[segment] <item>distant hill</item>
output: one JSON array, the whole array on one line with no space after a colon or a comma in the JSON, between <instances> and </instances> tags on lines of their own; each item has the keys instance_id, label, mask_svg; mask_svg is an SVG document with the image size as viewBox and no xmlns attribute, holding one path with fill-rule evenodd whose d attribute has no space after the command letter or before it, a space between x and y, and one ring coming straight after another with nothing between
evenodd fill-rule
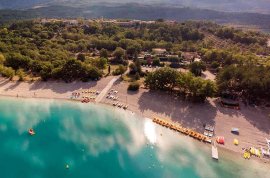
<instances>
[{"instance_id":1,"label":"distant hill","mask_svg":"<svg viewBox=\"0 0 270 178\"><path fill-rule=\"evenodd\" d=\"M25 19L41 17L56 18L74 18L78 17L91 18L98 18L102 17L109 18L122 18L131 19L154 20L160 18L171 20L183 21L188 20L209 20L214 21L218 23L225 23L256 26L269 31L270 27L270 15L265 14L251 13L236 13L224 12L194 8L180 7L172 7L156 5L157 6L149 5L127 4L113 6L97 5L87 7L81 7L59 6L51 6L31 9L25 10L0 10L0 22L4 23L3 22L11 20Z\"/></svg>"},{"instance_id":2,"label":"distant hill","mask_svg":"<svg viewBox=\"0 0 270 178\"><path fill-rule=\"evenodd\" d=\"M116 4L137 3L151 5L156 5L161 4L164 6L169 6L174 7L178 6L196 8L211 9L220 11L241 12L245 12L270 13L270 4L269 0L146 0L142 1L132 0L0 0L0 9L23 9L32 8L36 6L53 5L61 5L65 4L67 6L78 7L109 4Z\"/></svg>"}]
</instances>

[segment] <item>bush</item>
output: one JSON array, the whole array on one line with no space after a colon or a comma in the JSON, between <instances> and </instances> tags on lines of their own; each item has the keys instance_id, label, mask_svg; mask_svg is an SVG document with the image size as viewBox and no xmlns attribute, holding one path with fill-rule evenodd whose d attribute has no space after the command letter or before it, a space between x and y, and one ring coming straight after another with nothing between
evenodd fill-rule
<instances>
[{"instance_id":1,"label":"bush","mask_svg":"<svg viewBox=\"0 0 270 178\"><path fill-rule=\"evenodd\" d=\"M140 80L140 74L137 72L135 75L135 80Z\"/></svg>"},{"instance_id":2,"label":"bush","mask_svg":"<svg viewBox=\"0 0 270 178\"><path fill-rule=\"evenodd\" d=\"M201 76L203 70L204 71L206 70L206 66L205 63L201 62L194 62L189 65L190 72L194 74L196 76Z\"/></svg>"},{"instance_id":3,"label":"bush","mask_svg":"<svg viewBox=\"0 0 270 178\"><path fill-rule=\"evenodd\" d=\"M211 63L211 67L214 69L217 69L219 67L219 63L215 61Z\"/></svg>"},{"instance_id":4,"label":"bush","mask_svg":"<svg viewBox=\"0 0 270 178\"><path fill-rule=\"evenodd\" d=\"M0 72L4 78L5 77L12 79L14 77L15 73L15 72L11 67L7 67L1 66L0 68Z\"/></svg>"},{"instance_id":5,"label":"bush","mask_svg":"<svg viewBox=\"0 0 270 178\"><path fill-rule=\"evenodd\" d=\"M119 65L117 69L115 71L114 70L112 74L115 75L120 75L124 74L127 69L128 68L122 65Z\"/></svg>"},{"instance_id":6,"label":"bush","mask_svg":"<svg viewBox=\"0 0 270 178\"><path fill-rule=\"evenodd\" d=\"M129 84L128 89L128 90L133 91L138 91L140 86L140 83L138 82L133 82Z\"/></svg>"},{"instance_id":7,"label":"bush","mask_svg":"<svg viewBox=\"0 0 270 178\"><path fill-rule=\"evenodd\" d=\"M160 59L159 58L155 58L152 63L153 66L160 66Z\"/></svg>"},{"instance_id":8,"label":"bush","mask_svg":"<svg viewBox=\"0 0 270 178\"><path fill-rule=\"evenodd\" d=\"M179 63L180 62L180 58L178 57L170 57L169 56L168 61L174 63Z\"/></svg>"},{"instance_id":9,"label":"bush","mask_svg":"<svg viewBox=\"0 0 270 178\"><path fill-rule=\"evenodd\" d=\"M3 54L0 53L0 64L3 65L6 60Z\"/></svg>"},{"instance_id":10,"label":"bush","mask_svg":"<svg viewBox=\"0 0 270 178\"><path fill-rule=\"evenodd\" d=\"M86 63L90 63L91 64L99 69L105 69L107 64L107 59L105 58L92 58L88 60L87 59Z\"/></svg>"},{"instance_id":11,"label":"bush","mask_svg":"<svg viewBox=\"0 0 270 178\"><path fill-rule=\"evenodd\" d=\"M180 63L176 63L172 62L170 65L171 68L180 68L181 66L181 64Z\"/></svg>"},{"instance_id":12,"label":"bush","mask_svg":"<svg viewBox=\"0 0 270 178\"><path fill-rule=\"evenodd\" d=\"M19 69L16 71L16 75L19 77L19 81L23 81L25 76L25 71L24 73L23 69Z\"/></svg>"},{"instance_id":13,"label":"bush","mask_svg":"<svg viewBox=\"0 0 270 178\"><path fill-rule=\"evenodd\" d=\"M81 60L79 61L84 62L86 58L84 54L83 53L79 53L77 57L77 60Z\"/></svg>"}]
</instances>

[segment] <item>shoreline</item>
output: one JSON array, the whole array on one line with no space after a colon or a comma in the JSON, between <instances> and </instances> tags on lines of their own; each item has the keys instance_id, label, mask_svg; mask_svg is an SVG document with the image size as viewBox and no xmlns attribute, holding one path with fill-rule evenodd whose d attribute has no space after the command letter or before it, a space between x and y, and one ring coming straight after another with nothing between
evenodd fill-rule
<instances>
[{"instance_id":1,"label":"shoreline","mask_svg":"<svg viewBox=\"0 0 270 178\"><path fill-rule=\"evenodd\" d=\"M0 98L10 98L17 99L15 98L22 99L37 99L52 100L56 100L68 102L81 103L79 99L60 98L39 97L20 96L8 95L6 95L0 94ZM243 161L248 161L250 160L246 160L242 157L242 153L240 152L229 149L230 148L223 147L217 144L216 146L222 151L219 152L234 155L241 155L239 158L243 159ZM174 132L177 134L181 134L179 135L185 136L200 144L209 145L209 149L211 149L211 144L208 144L201 141L199 141L187 135L182 134L174 131L168 128L166 128L172 131L170 132ZM250 159L260 163L265 164L270 163L270 161L269 159L254 157L254 156ZM103 102L98 103L94 102L86 103L87 104L96 104L101 105L112 108L116 108L107 103ZM124 111L127 111L133 113L143 118L145 118L153 120L153 118L146 117L140 113L138 113L129 109L128 109ZM122 110L124 109L118 108L115 109ZM209 155L210 157L210 152Z\"/></svg>"},{"instance_id":2,"label":"shoreline","mask_svg":"<svg viewBox=\"0 0 270 178\"><path fill-rule=\"evenodd\" d=\"M118 91L117 97L119 97L118 102L129 106L127 110L141 117L153 119L155 117L169 120L178 123L184 127L188 128L200 133L203 133L204 129L203 124L210 124L215 126L215 136L224 136L226 140L226 145L218 145L218 149L224 149L238 154L243 160L242 156L243 152L241 148L257 147L256 148L265 147L266 142L264 138L270 138L270 120L268 115L270 111L258 108L242 107L241 111L237 111L220 107L215 99L208 99L204 104L196 104L176 98L163 92L152 92L146 89L141 88L138 92L131 92L127 90L128 83L123 81L119 82L117 80L110 88ZM23 98L38 99L52 99L76 102L80 102L80 99L72 99L70 98L73 92L77 92L83 90L94 89L98 91L105 89L114 78L114 76L109 76L98 81L88 82L87 83L79 82L68 83L51 81L45 82L11 82L5 78L0 78L0 96L3 97ZM113 107L112 105L114 101L101 97L99 104ZM236 136L230 133L231 127L239 127L242 135ZM232 144L235 137L240 141L240 145L236 146ZM262 158L257 160L270 162L270 160Z\"/></svg>"}]
</instances>

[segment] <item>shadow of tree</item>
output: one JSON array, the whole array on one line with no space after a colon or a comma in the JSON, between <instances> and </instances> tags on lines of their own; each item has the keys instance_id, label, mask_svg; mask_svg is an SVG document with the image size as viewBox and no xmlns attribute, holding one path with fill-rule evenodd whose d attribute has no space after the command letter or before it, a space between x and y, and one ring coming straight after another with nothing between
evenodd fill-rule
<instances>
[{"instance_id":1,"label":"shadow of tree","mask_svg":"<svg viewBox=\"0 0 270 178\"><path fill-rule=\"evenodd\" d=\"M217 110L221 113L225 115L227 115L231 117L242 117L248 121L248 122L261 131L266 133L269 134L270 134L270 118L269 113L270 115L270 110L268 109L262 109L261 107L257 107L257 108L249 106L245 106L244 104L240 103L240 110L238 110L227 108L221 107L218 101L216 99L214 102L217 107Z\"/></svg>"},{"instance_id":2,"label":"shadow of tree","mask_svg":"<svg viewBox=\"0 0 270 178\"><path fill-rule=\"evenodd\" d=\"M49 89L57 93L62 94L67 92L74 91L80 89L87 89L91 87L95 87L97 85L97 81L86 82L86 83L76 81L71 83L57 82L57 86L55 81L46 81L48 82L37 81L32 84L30 88L30 91L44 89Z\"/></svg>"},{"instance_id":3,"label":"shadow of tree","mask_svg":"<svg viewBox=\"0 0 270 178\"><path fill-rule=\"evenodd\" d=\"M12 90L19 86L20 84L20 82L18 81L16 82L8 87L8 88L5 89L5 91ZM8 83L7 81L6 85ZM3 84L2 86L4 86ZM4 83L5 83L5 82L4 81Z\"/></svg>"},{"instance_id":4,"label":"shadow of tree","mask_svg":"<svg viewBox=\"0 0 270 178\"><path fill-rule=\"evenodd\" d=\"M0 82L0 87L4 86L12 81L8 80L4 80L1 84Z\"/></svg>"},{"instance_id":5,"label":"shadow of tree","mask_svg":"<svg viewBox=\"0 0 270 178\"><path fill-rule=\"evenodd\" d=\"M206 103L193 103L189 101L185 101L168 93L163 92L159 91L149 91L143 93L139 99L139 109L143 112L146 110L151 110L155 113L165 115L172 118L172 120L181 123L183 126L195 129L198 131L203 132L204 128L203 127L204 124L210 124L215 125L215 119L217 112L216 108L212 104L207 101Z\"/></svg>"}]
</instances>

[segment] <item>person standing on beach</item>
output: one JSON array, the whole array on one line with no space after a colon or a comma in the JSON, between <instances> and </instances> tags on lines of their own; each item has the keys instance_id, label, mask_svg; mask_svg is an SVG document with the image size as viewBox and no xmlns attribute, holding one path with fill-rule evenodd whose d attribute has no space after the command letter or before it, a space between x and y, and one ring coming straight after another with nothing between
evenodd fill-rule
<instances>
[{"instance_id":1,"label":"person standing on beach","mask_svg":"<svg viewBox=\"0 0 270 178\"><path fill-rule=\"evenodd\" d=\"M111 66L109 64L108 70L108 74L110 74L111 70Z\"/></svg>"}]
</instances>

